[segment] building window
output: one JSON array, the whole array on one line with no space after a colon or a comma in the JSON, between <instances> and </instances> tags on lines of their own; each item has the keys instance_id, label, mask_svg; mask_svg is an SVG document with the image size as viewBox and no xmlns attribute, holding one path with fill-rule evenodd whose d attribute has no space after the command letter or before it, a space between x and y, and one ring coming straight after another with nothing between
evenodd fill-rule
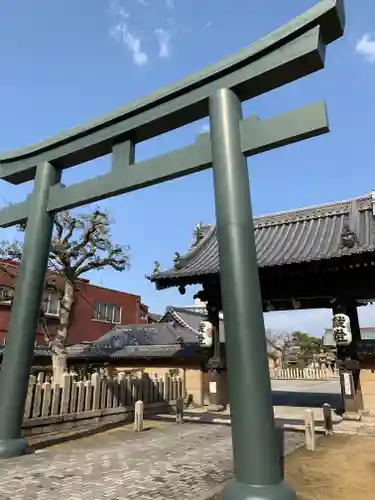
<instances>
[{"instance_id":1,"label":"building window","mask_svg":"<svg viewBox=\"0 0 375 500\"><path fill-rule=\"evenodd\" d=\"M121 307L117 306L117 305L98 302L94 303L92 319L98 321L115 324L121 324Z\"/></svg>"},{"instance_id":2,"label":"building window","mask_svg":"<svg viewBox=\"0 0 375 500\"><path fill-rule=\"evenodd\" d=\"M147 321L148 319L148 315L146 314L142 314L140 317L141 320L143 320Z\"/></svg>"},{"instance_id":3,"label":"building window","mask_svg":"<svg viewBox=\"0 0 375 500\"><path fill-rule=\"evenodd\" d=\"M11 304L11 302L14 294L14 290L12 287L4 285L1 285L0 288L0 304L12 305Z\"/></svg>"},{"instance_id":4,"label":"building window","mask_svg":"<svg viewBox=\"0 0 375 500\"><path fill-rule=\"evenodd\" d=\"M60 297L58 292L53 290L46 290L44 291L43 300L43 310L45 315L50 316L57 316L59 315L60 305Z\"/></svg>"}]
</instances>

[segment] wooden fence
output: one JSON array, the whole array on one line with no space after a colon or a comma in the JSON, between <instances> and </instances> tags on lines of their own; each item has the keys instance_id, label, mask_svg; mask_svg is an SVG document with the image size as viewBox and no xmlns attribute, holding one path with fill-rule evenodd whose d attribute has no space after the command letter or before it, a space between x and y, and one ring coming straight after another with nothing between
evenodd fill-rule
<instances>
[{"instance_id":1,"label":"wooden fence","mask_svg":"<svg viewBox=\"0 0 375 500\"><path fill-rule=\"evenodd\" d=\"M302 379L313 380L329 380L340 377L338 370L321 369L307 368L302 369L289 367L284 369L279 368L275 369L270 369L270 375L271 379L288 380L298 380Z\"/></svg>"},{"instance_id":2,"label":"wooden fence","mask_svg":"<svg viewBox=\"0 0 375 500\"><path fill-rule=\"evenodd\" d=\"M53 383L46 378L43 373L39 373L37 377L31 375L29 385L24 416L24 421L67 415L121 408L133 409L136 400L142 400L145 404L175 401L183 395L182 381L180 377L172 377L168 375L162 378L144 373L140 376L128 375L121 373L115 378L104 377L94 373L89 380L75 381L75 374L65 374L61 386Z\"/></svg>"}]
</instances>

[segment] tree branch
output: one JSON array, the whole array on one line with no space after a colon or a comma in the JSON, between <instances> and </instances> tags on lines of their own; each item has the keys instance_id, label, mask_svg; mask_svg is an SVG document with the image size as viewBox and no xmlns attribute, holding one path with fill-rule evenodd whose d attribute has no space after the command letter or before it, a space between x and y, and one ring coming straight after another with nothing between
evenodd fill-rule
<instances>
[{"instance_id":1,"label":"tree branch","mask_svg":"<svg viewBox=\"0 0 375 500\"><path fill-rule=\"evenodd\" d=\"M0 242L0 255L7 259L12 260L18 262L20 262L21 258L23 245L22 242L16 240L16 241L12 242L12 243L5 241Z\"/></svg>"},{"instance_id":2,"label":"tree branch","mask_svg":"<svg viewBox=\"0 0 375 500\"><path fill-rule=\"evenodd\" d=\"M78 271L81 266L82 266L84 262L94 257L97 250L93 241L90 242L88 241L85 246L89 244L89 249L87 250L81 249L82 254L81 256L76 262L72 269L77 275L78 277ZM82 272L79 273L80 274L82 274Z\"/></svg>"},{"instance_id":3,"label":"tree branch","mask_svg":"<svg viewBox=\"0 0 375 500\"><path fill-rule=\"evenodd\" d=\"M83 234L80 241L72 245L70 249L70 255L74 258L88 245L95 239L98 239L99 233L106 228L102 226L108 226L109 223L107 214L97 209L92 213L88 217L87 215L81 216L82 220L80 226L83 231Z\"/></svg>"},{"instance_id":4,"label":"tree branch","mask_svg":"<svg viewBox=\"0 0 375 500\"><path fill-rule=\"evenodd\" d=\"M102 269L105 267L110 267L120 272L127 270L130 266L129 260L128 249L123 247L113 248L114 249L109 250L107 256L101 257L96 257L92 260L83 265L79 268L76 271L77 276L81 275L89 271Z\"/></svg>"},{"instance_id":5,"label":"tree branch","mask_svg":"<svg viewBox=\"0 0 375 500\"><path fill-rule=\"evenodd\" d=\"M72 309L74 305L74 294L75 282L79 276L89 271L110 267L121 272L130 267L129 246L121 246L113 243L110 231L110 227L113 222L106 212L97 209L87 214L73 215L68 211L57 213L54 220L54 233L52 238L49 256L49 269L55 273L65 278L64 293L62 293L61 287L47 279L45 287L59 291L59 299L60 305L58 333L52 335L48 328L48 318L44 315L45 307L40 316L40 325L43 330L45 341L55 354L63 354L65 350L64 344L67 336ZM23 243L19 241L9 242L4 240L0 245L0 256L19 262L21 258ZM67 300L67 287L68 283L72 288L71 299ZM25 232L26 224L18 226L19 232ZM0 262L0 270L3 268ZM7 266L3 266L5 271Z\"/></svg>"},{"instance_id":6,"label":"tree branch","mask_svg":"<svg viewBox=\"0 0 375 500\"><path fill-rule=\"evenodd\" d=\"M63 225L60 221L60 214L56 213L54 219L54 224L56 232L55 238L60 241L62 240L64 229Z\"/></svg>"}]
</instances>

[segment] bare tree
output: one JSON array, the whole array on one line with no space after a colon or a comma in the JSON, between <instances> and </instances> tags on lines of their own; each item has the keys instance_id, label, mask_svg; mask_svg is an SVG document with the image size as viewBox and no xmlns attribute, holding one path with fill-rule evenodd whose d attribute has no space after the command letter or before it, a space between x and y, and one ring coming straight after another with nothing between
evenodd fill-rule
<instances>
[{"instance_id":1,"label":"bare tree","mask_svg":"<svg viewBox=\"0 0 375 500\"><path fill-rule=\"evenodd\" d=\"M266 329L266 338L267 344L271 347L272 351L272 356L275 362L276 366L283 366L283 348L281 344L280 346L280 341L285 338L285 334L281 332L276 332L270 329Z\"/></svg>"},{"instance_id":2,"label":"bare tree","mask_svg":"<svg viewBox=\"0 0 375 500\"><path fill-rule=\"evenodd\" d=\"M130 257L129 247L112 243L110 228L114 221L107 213L97 209L86 214L74 214L66 210L55 215L54 230L50 249L46 288L55 289L59 294L59 321L56 333L52 335L49 330L45 314L45 303L41 307L40 323L47 343L52 351L52 361L54 378L57 383L67 368L67 352L65 346L76 296L76 281L82 275L93 270L99 270L109 267L121 272L129 268ZM0 255L17 262L21 259L23 241L8 242L3 240L0 244ZM63 276L63 285L59 285L52 276ZM18 227L19 232L24 232L27 224ZM4 265L0 268L4 271Z\"/></svg>"}]
</instances>

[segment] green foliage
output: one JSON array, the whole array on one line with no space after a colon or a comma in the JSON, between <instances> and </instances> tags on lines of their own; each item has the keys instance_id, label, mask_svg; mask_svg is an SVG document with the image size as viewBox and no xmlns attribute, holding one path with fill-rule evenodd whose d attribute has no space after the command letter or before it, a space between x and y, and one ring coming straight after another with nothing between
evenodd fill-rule
<instances>
[{"instance_id":1,"label":"green foliage","mask_svg":"<svg viewBox=\"0 0 375 500\"><path fill-rule=\"evenodd\" d=\"M128 246L113 244L110 229L114 222L106 212L97 209L91 212L76 214L67 210L56 214L49 258L49 266L51 270L58 272L73 281L82 274L92 270L100 270L106 267L111 267L119 271L123 271L129 268L130 256ZM17 240L12 242L4 241L0 242L0 255L19 262L22 252L23 242ZM16 227L20 233L24 233L26 229L26 223Z\"/></svg>"},{"instance_id":2,"label":"green foliage","mask_svg":"<svg viewBox=\"0 0 375 500\"><path fill-rule=\"evenodd\" d=\"M310 336L307 333L299 331L294 331L291 335L291 340L296 343L300 347L300 351L298 355L299 358L319 358L319 356L325 353L327 349L323 344L322 339Z\"/></svg>"},{"instance_id":3,"label":"green foliage","mask_svg":"<svg viewBox=\"0 0 375 500\"><path fill-rule=\"evenodd\" d=\"M57 332L53 337L49 331L43 307L40 312L40 323L44 332L46 341L50 347L55 349L55 354L60 354L64 352L64 344L66 339L75 298L75 284L78 278L84 273L109 267L121 272L129 268L130 255L128 246L123 246L113 243L110 230L111 226L114 222L107 213L97 209L88 213L77 214L69 211L64 211L55 215L54 228L49 255L48 269L51 274L46 282L46 288L53 289L58 292L60 297L59 321ZM16 240L12 242L6 241L0 242L0 256L17 262L21 260L23 241ZM63 286L56 284L53 278L55 274L64 277ZM26 230L27 225L18 225L18 231L23 234ZM9 274L7 266L0 266L3 270Z\"/></svg>"}]
</instances>

